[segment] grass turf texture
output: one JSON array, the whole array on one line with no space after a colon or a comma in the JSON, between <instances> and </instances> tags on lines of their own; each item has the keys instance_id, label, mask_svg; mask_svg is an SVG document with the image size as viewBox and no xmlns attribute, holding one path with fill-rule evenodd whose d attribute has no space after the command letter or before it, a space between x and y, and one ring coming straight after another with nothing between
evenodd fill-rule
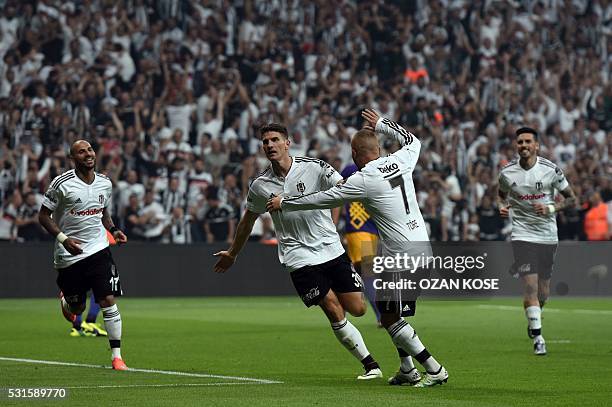
<instances>
[{"instance_id":1,"label":"grass turf texture","mask_svg":"<svg viewBox=\"0 0 612 407\"><path fill-rule=\"evenodd\" d=\"M245 405L254 406L285 405L416 405L420 406L609 405L612 395L612 299L555 299L545 308L543 325L549 354L544 357L533 356L531 341L526 334L526 323L518 298L471 301L420 301L416 317L410 320L426 346L450 372L448 384L424 389L386 385L386 380L398 367L396 352L386 332L375 327L373 314L351 319L361 331L368 347L383 369L385 380L356 381L361 367L336 340L322 312L315 308L306 310L297 298L242 298L202 298L120 299L119 306L124 323L122 355L129 367L279 380L284 384L251 384L209 385L215 383L242 383L231 379L190 377L25 363L0 360L0 387L124 386L129 385L179 385L174 387L132 387L71 389L68 399L63 401L42 401L8 400L4 389L0 405L34 405L85 404L95 400L104 405ZM52 299L0 300L0 356L102 365L111 365L107 338L68 337L69 325L61 316L57 299Z\"/></svg>"}]
</instances>

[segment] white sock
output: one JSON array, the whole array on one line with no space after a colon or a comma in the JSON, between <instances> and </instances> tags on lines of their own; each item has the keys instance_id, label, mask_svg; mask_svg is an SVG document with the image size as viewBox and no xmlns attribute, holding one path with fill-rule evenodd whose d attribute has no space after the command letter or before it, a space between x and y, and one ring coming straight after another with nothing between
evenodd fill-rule
<instances>
[{"instance_id":1,"label":"white sock","mask_svg":"<svg viewBox=\"0 0 612 407\"><path fill-rule=\"evenodd\" d=\"M525 314L528 321L528 325L530 330L534 336L534 339L538 340L539 339L543 340L541 333L542 326L541 321L541 308L538 306L530 306L525 309Z\"/></svg>"},{"instance_id":2,"label":"white sock","mask_svg":"<svg viewBox=\"0 0 612 407\"><path fill-rule=\"evenodd\" d=\"M415 368L412 358L408 353L401 348L396 346L400 360L400 370L407 373L408 372Z\"/></svg>"},{"instance_id":3,"label":"white sock","mask_svg":"<svg viewBox=\"0 0 612 407\"><path fill-rule=\"evenodd\" d=\"M420 340L414 329L403 319L402 318L387 329L395 346L402 349L407 353L415 358L418 362L422 364L429 373L436 373L440 370L441 366L429 353Z\"/></svg>"},{"instance_id":4,"label":"white sock","mask_svg":"<svg viewBox=\"0 0 612 407\"><path fill-rule=\"evenodd\" d=\"M361 362L370 355L370 354L358 329L345 318L342 321L331 323L332 328L336 337L347 350L356 358Z\"/></svg>"},{"instance_id":5,"label":"white sock","mask_svg":"<svg viewBox=\"0 0 612 407\"><path fill-rule=\"evenodd\" d=\"M400 363L401 361L400 369L404 372L408 372L415 368L411 355L406 357L400 357Z\"/></svg>"},{"instance_id":6,"label":"white sock","mask_svg":"<svg viewBox=\"0 0 612 407\"><path fill-rule=\"evenodd\" d=\"M112 353L112 358L121 358L120 348L120 344L122 332L122 322L121 317L116 304L106 308L101 308L103 316L106 331L108 332L108 337Z\"/></svg>"}]
</instances>

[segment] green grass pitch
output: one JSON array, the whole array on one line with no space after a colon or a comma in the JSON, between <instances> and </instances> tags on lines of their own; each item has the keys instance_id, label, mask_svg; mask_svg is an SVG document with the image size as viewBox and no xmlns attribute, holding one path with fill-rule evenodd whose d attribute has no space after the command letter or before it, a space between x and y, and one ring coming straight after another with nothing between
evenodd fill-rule
<instances>
[{"instance_id":1,"label":"green grass pitch","mask_svg":"<svg viewBox=\"0 0 612 407\"><path fill-rule=\"evenodd\" d=\"M543 325L549 354L541 358L533 355L519 298L470 301L452 301L420 300L416 317L410 319L426 346L448 369L450 375L448 384L426 389L388 386L385 379L398 368L396 352L386 332L376 328L372 312L351 321L361 330L368 347L383 369L385 380L358 382L355 378L362 368L336 340L322 312L315 308L307 310L295 297L242 298L206 298L120 299L119 306L123 320L123 357L129 367L200 374L196 377L152 372L119 372L99 368L37 364L0 360L1 405L83 405L159 406L163 405L198 406L342 405L351 406L509 406L528 405L539 406L610 405L612 398L612 299L554 299L545 307ZM56 361L108 366L111 362L106 338L73 338L68 336L69 326L61 316L57 299L52 299L0 300L0 357ZM72 387L66 401L35 401L8 399L6 387ZM234 376L282 382L270 384L237 380ZM204 377L206 374L228 376L233 378Z\"/></svg>"}]
</instances>

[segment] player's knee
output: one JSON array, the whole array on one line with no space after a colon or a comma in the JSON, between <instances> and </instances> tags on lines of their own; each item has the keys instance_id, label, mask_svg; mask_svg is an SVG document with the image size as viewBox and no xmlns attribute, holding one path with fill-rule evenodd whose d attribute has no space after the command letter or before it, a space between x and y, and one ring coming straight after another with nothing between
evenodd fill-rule
<instances>
[{"instance_id":1,"label":"player's knee","mask_svg":"<svg viewBox=\"0 0 612 407\"><path fill-rule=\"evenodd\" d=\"M103 299L99 300L98 303L101 306L99 307L106 308L112 306L115 304L114 296L108 296Z\"/></svg>"},{"instance_id":2,"label":"player's knee","mask_svg":"<svg viewBox=\"0 0 612 407\"><path fill-rule=\"evenodd\" d=\"M537 303L538 299L538 287L529 285L524 288L525 289L523 297L525 305L526 304L532 304Z\"/></svg>"},{"instance_id":3,"label":"player's knee","mask_svg":"<svg viewBox=\"0 0 612 407\"><path fill-rule=\"evenodd\" d=\"M328 318L332 322L337 322L342 320L345 316L345 311L341 304L334 298L325 297L318 304L322 309Z\"/></svg>"},{"instance_id":4,"label":"player's knee","mask_svg":"<svg viewBox=\"0 0 612 407\"><path fill-rule=\"evenodd\" d=\"M399 314L393 313L381 313L381 319L380 321L383 327L386 329L393 325L395 323L399 321L401 317L400 318Z\"/></svg>"},{"instance_id":5,"label":"player's knee","mask_svg":"<svg viewBox=\"0 0 612 407\"><path fill-rule=\"evenodd\" d=\"M366 314L367 309L367 305L362 301L361 301L356 304L351 306L348 310L351 314L352 315L356 317L360 317Z\"/></svg>"}]
</instances>

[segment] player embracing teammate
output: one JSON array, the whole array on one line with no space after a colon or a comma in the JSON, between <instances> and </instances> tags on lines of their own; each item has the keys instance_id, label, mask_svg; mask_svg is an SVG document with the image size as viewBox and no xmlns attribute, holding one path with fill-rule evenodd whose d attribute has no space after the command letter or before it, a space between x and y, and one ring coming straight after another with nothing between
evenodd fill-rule
<instances>
[{"instance_id":1,"label":"player embracing teammate","mask_svg":"<svg viewBox=\"0 0 612 407\"><path fill-rule=\"evenodd\" d=\"M389 119L380 117L374 110L367 109L361 114L367 124L353 136L351 143L352 157L359 170L342 183L324 191L308 194L288 194L271 198L267 204L267 210L289 216L297 211L338 207L346 202L357 201L361 202L374 221L379 232L382 255L387 256L404 253L412 257L431 257L431 247L423 218L417 202L412 175L419 157L421 143L416 136ZM416 309L416 293L388 290L379 293L376 304L381 314L381 322L399 351L401 365L396 375L389 380L390 384L411 384L417 387L428 387L447 382L448 372L429 352L421 341L415 330L403 317L415 315ZM381 157L377 133L393 137L400 145L401 149L386 157ZM423 271L410 264L408 269L390 270L383 273L384 278L398 279L403 275L419 275ZM427 370L423 378L414 365L412 357Z\"/></svg>"}]
</instances>

